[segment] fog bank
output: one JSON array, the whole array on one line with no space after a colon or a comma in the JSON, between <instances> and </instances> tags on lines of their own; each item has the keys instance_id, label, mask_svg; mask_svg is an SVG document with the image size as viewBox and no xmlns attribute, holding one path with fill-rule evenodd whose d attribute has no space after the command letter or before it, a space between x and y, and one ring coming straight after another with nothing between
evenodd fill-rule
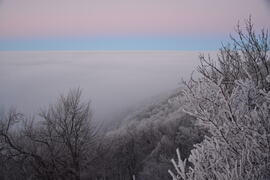
<instances>
[{"instance_id":1,"label":"fog bank","mask_svg":"<svg viewBox=\"0 0 270 180\"><path fill-rule=\"evenodd\" d=\"M97 120L108 120L129 108L149 98L157 95L177 88L182 78L188 78L199 62L198 58L199 52L168 51L160 52L116 52L102 51L98 52L88 51L79 51L75 52L69 51L56 51L46 52L0 52L0 106L7 108L14 106L20 111L27 113L35 113L49 104L54 103L59 94L65 93L71 88L75 88L80 87L83 91L84 98L91 99L94 112L94 118Z\"/></svg>"}]
</instances>

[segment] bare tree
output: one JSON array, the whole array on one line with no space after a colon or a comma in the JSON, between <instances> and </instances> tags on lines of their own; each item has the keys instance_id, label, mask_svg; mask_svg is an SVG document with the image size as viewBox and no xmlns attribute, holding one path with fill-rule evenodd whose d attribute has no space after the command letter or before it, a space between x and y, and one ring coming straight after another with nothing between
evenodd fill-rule
<instances>
[{"instance_id":1,"label":"bare tree","mask_svg":"<svg viewBox=\"0 0 270 180\"><path fill-rule=\"evenodd\" d=\"M15 112L9 114L8 118L1 120L0 132L1 142L1 147L5 149L5 153L11 157L20 157L24 156L26 160L31 161L31 165L36 176L40 179L74 179L79 180L81 176L81 172L85 169L92 154L96 139L96 130L92 123L92 113L90 109L90 102L81 102L81 89L76 89L71 91L65 96L62 95L54 105L50 105L48 109L44 110L40 113L41 121L36 122L34 119L21 121L21 127L17 127L17 134L12 130L14 125L18 124L18 120L22 119L22 115Z\"/></svg>"}]
</instances>

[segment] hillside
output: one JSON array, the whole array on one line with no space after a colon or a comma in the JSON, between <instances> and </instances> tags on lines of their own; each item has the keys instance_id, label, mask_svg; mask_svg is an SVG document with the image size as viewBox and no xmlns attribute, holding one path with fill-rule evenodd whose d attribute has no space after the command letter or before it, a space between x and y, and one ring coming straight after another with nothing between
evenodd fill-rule
<instances>
[{"instance_id":1,"label":"hillside","mask_svg":"<svg viewBox=\"0 0 270 180\"><path fill-rule=\"evenodd\" d=\"M203 137L204 132L194 125L195 119L183 112L182 109L181 96L182 98L181 87L169 93L161 95L154 99L144 102L142 107L128 115L122 122L119 127L110 131L106 134L104 143L99 150L97 162L94 165L100 164L100 172L93 176L103 175L105 171L105 176L111 179L122 179L118 176L125 174L126 178L130 176L135 175L137 179L165 179L170 179L167 171L171 166L170 160L175 151L176 148L179 147L184 157L188 156L193 144L201 141ZM110 151L110 153L105 153L105 151Z\"/></svg>"}]
</instances>

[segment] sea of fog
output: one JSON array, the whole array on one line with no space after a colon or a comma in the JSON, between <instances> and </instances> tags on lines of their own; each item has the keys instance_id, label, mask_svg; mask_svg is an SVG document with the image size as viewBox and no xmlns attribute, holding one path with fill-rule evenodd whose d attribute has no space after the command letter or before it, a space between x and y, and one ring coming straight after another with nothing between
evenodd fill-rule
<instances>
[{"instance_id":1,"label":"sea of fog","mask_svg":"<svg viewBox=\"0 0 270 180\"><path fill-rule=\"evenodd\" d=\"M98 52L88 51L78 51L74 52L70 51L14 52L0 52L0 107L7 110L11 106L15 107L20 111L24 113L33 115L50 104L54 103L59 95L68 92L69 89L80 87L83 91L83 98L91 99L94 116L95 120L101 121L109 119L144 101L144 100L172 90L180 86L181 78L187 79L199 63L198 57L199 52L168 51L142 52L136 51L130 52L102 51Z\"/></svg>"}]
</instances>

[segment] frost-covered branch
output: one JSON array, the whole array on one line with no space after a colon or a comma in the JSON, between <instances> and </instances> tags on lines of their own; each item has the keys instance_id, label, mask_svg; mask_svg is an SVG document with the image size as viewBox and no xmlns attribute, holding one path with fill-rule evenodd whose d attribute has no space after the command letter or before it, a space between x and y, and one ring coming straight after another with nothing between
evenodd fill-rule
<instances>
[{"instance_id":1,"label":"frost-covered branch","mask_svg":"<svg viewBox=\"0 0 270 180\"><path fill-rule=\"evenodd\" d=\"M198 80L194 80L185 83L186 87L184 91L185 98L185 111L197 118L199 125L207 128L210 134L203 142L196 144L189 157L187 162L180 159L177 151L178 162L172 161L176 172L168 171L174 180L183 179L194 179L198 180L209 179L233 179L237 180L252 179L266 179L270 178L270 151L269 147L270 127L270 101L269 97L270 83L270 74L269 43L267 31L262 30L261 35L256 35L250 19L246 23L246 32L244 32L237 26L236 30L238 38L231 37L233 45L223 46L219 54L216 62L210 57L206 58L202 55L200 56L201 64L198 69L202 76ZM187 167L188 162L192 165Z\"/></svg>"}]
</instances>

